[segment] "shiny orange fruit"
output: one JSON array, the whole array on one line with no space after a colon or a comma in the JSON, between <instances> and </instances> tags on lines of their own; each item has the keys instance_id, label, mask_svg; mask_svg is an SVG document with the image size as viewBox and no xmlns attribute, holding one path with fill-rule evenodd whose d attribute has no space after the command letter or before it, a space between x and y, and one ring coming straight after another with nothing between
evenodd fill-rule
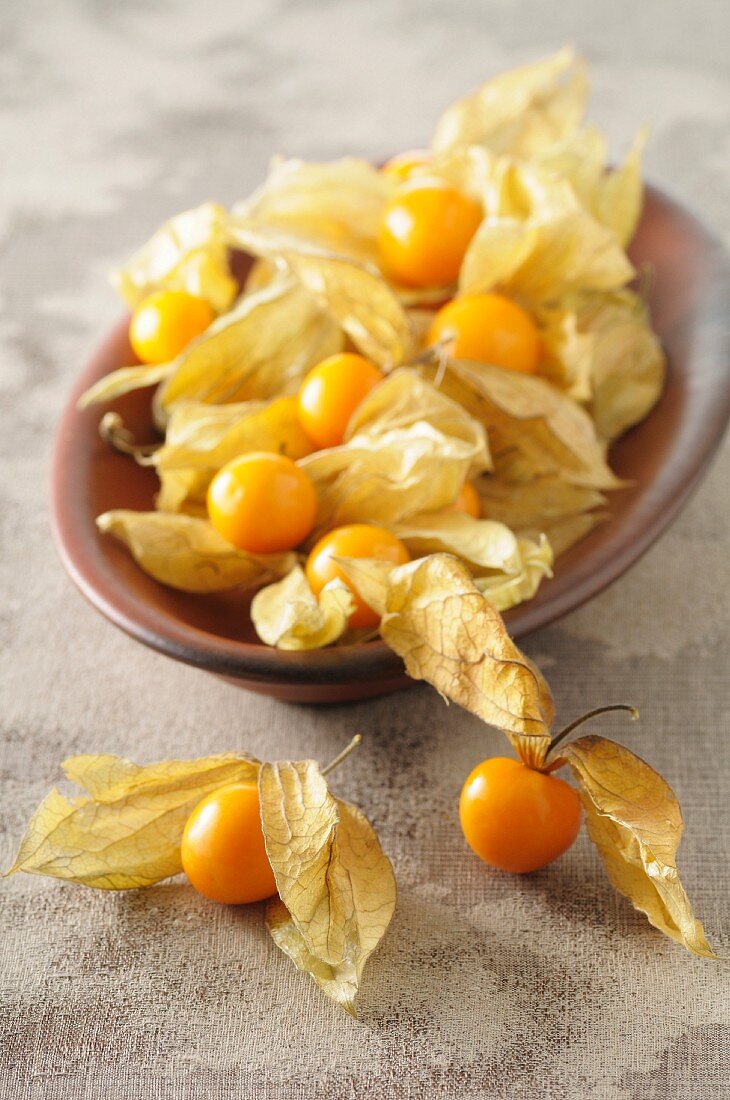
<instances>
[{"instance_id":1,"label":"shiny orange fruit","mask_svg":"<svg viewBox=\"0 0 730 1100\"><path fill-rule=\"evenodd\" d=\"M527 373L534 373L538 367L540 355L540 339L536 325L528 313L511 300L503 296L489 293L473 295L455 299L440 309L434 318L428 333L427 342L431 346L442 340L448 340L447 347L450 356L457 359L467 359L503 367Z\"/></svg>"},{"instance_id":2,"label":"shiny orange fruit","mask_svg":"<svg viewBox=\"0 0 730 1100\"><path fill-rule=\"evenodd\" d=\"M387 275L396 282L415 287L447 286L456 280L466 250L484 215L480 204L450 185L431 179L415 179L397 191L384 210L378 240L382 266Z\"/></svg>"},{"instance_id":3,"label":"shiny orange fruit","mask_svg":"<svg viewBox=\"0 0 730 1100\"><path fill-rule=\"evenodd\" d=\"M196 806L186 824L181 845L182 867L195 890L212 900L228 904L244 904L265 899L276 893L276 881L266 853L261 821L258 790L256 784L238 783L222 788L208 795Z\"/></svg>"},{"instance_id":4,"label":"shiny orange fruit","mask_svg":"<svg viewBox=\"0 0 730 1100\"><path fill-rule=\"evenodd\" d=\"M130 324L129 337L132 348L141 362L152 364L168 362L176 358L192 340L202 334L216 317L215 312L206 300L181 291L161 291L148 295L134 311Z\"/></svg>"},{"instance_id":5,"label":"shiny orange fruit","mask_svg":"<svg viewBox=\"0 0 730 1100\"><path fill-rule=\"evenodd\" d=\"M334 529L317 542L306 561L305 570L308 582L314 593L318 594L327 583L336 578L340 579L350 588L355 600L355 608L350 616L349 625L354 628L378 626L379 615L361 599L351 582L334 559L339 558L373 558L401 565L411 559L403 543L388 531L377 526L365 524L354 524Z\"/></svg>"},{"instance_id":6,"label":"shiny orange fruit","mask_svg":"<svg viewBox=\"0 0 730 1100\"><path fill-rule=\"evenodd\" d=\"M510 872L525 873L541 868L554 860L571 846L579 831L581 815L580 799L576 791L562 779L530 768L517 759L496 757L481 762L467 778L461 793L459 811L462 830L470 847L484 862Z\"/></svg>"},{"instance_id":7,"label":"shiny orange fruit","mask_svg":"<svg viewBox=\"0 0 730 1100\"><path fill-rule=\"evenodd\" d=\"M313 528L317 511L317 496L311 480L292 460L284 455L267 452L252 452L238 457L221 468L210 483L207 496L208 515L213 526L228 541L238 548L251 553L276 553L293 549L303 541Z\"/></svg>"},{"instance_id":8,"label":"shiny orange fruit","mask_svg":"<svg viewBox=\"0 0 730 1100\"><path fill-rule=\"evenodd\" d=\"M383 378L382 373L367 359L360 355L352 353L340 353L323 360L308 373L301 386L298 397L298 410L301 423L305 431L318 447L325 448L336 446L342 443L347 425L356 408L364 398Z\"/></svg>"}]
</instances>

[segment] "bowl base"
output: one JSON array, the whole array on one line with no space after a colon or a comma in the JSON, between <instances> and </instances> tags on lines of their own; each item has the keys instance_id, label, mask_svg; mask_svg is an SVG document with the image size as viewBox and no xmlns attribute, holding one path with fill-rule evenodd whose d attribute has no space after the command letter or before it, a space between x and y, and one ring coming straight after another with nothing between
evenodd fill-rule
<instances>
[{"instance_id":1,"label":"bowl base","mask_svg":"<svg viewBox=\"0 0 730 1100\"><path fill-rule=\"evenodd\" d=\"M240 688L259 694L266 695L287 703L311 705L334 705L377 697L394 693L414 686L416 682L405 674L397 675L391 678L377 679L371 682L364 680L345 684L341 683L290 684L269 682L260 682L217 674L219 678Z\"/></svg>"}]
</instances>

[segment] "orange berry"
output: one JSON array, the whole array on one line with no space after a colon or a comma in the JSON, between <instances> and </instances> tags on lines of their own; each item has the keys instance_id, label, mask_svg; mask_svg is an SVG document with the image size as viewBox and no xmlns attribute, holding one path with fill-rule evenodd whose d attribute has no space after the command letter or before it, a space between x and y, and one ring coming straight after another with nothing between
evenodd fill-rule
<instances>
[{"instance_id":1,"label":"orange berry","mask_svg":"<svg viewBox=\"0 0 730 1100\"><path fill-rule=\"evenodd\" d=\"M317 498L311 480L292 460L283 455L267 452L251 452L232 460L215 475L209 487L207 497L208 512L211 523L221 535L239 549L252 553L275 553L293 549L303 541L313 528L317 511Z\"/></svg>"},{"instance_id":2,"label":"orange berry","mask_svg":"<svg viewBox=\"0 0 730 1100\"><path fill-rule=\"evenodd\" d=\"M510 872L525 873L541 868L557 858L573 844L579 830L581 814L580 800L576 791L563 780L528 767L520 761L510 758L495 757L482 762L470 774L462 789L459 809L462 831L472 850L486 863Z\"/></svg>"},{"instance_id":3,"label":"orange berry","mask_svg":"<svg viewBox=\"0 0 730 1100\"><path fill-rule=\"evenodd\" d=\"M510 299L496 294L478 294L455 299L440 309L432 322L426 342L431 346L444 339L448 339L447 349L452 358L473 360L532 374L537 370L540 354L540 340L537 328L529 314Z\"/></svg>"},{"instance_id":4,"label":"orange berry","mask_svg":"<svg viewBox=\"0 0 730 1100\"><path fill-rule=\"evenodd\" d=\"M181 291L160 291L150 295L141 302L132 315L129 332L130 343L137 357L144 363L164 363L175 359L193 339L202 334L215 318L215 312L206 300Z\"/></svg>"},{"instance_id":5,"label":"orange berry","mask_svg":"<svg viewBox=\"0 0 730 1100\"><path fill-rule=\"evenodd\" d=\"M480 518L481 512L481 503L479 495L472 482L465 481L462 486L456 499L448 511L462 512L476 519Z\"/></svg>"},{"instance_id":6,"label":"orange berry","mask_svg":"<svg viewBox=\"0 0 730 1100\"><path fill-rule=\"evenodd\" d=\"M187 877L197 891L212 900L228 904L244 904L268 898L276 893L275 877L267 856L262 828L258 790L256 784L236 783L208 794L194 809L185 826L181 846L182 865Z\"/></svg>"},{"instance_id":7,"label":"orange berry","mask_svg":"<svg viewBox=\"0 0 730 1100\"><path fill-rule=\"evenodd\" d=\"M349 619L350 626L356 628L378 626L379 615L361 599L351 582L345 575L335 558L372 558L402 564L410 560L409 553L403 543L388 531L377 526L362 524L355 524L334 529L317 542L310 554L305 565L306 576L313 593L318 594L332 579L339 578L350 588L355 600L355 608Z\"/></svg>"},{"instance_id":8,"label":"orange berry","mask_svg":"<svg viewBox=\"0 0 730 1100\"><path fill-rule=\"evenodd\" d=\"M273 453L285 455L295 461L312 453L314 449L313 442L302 426L299 416L298 401L296 395L287 395L275 399L261 415L264 423L262 427L264 443L269 443L269 446L261 445L261 450L269 450ZM271 433L270 441L266 439L266 433Z\"/></svg>"},{"instance_id":9,"label":"orange berry","mask_svg":"<svg viewBox=\"0 0 730 1100\"><path fill-rule=\"evenodd\" d=\"M384 271L397 282L416 287L442 286L453 283L457 278L465 252L483 217L482 206L450 185L431 179L415 179L398 190L385 208L379 234L379 250Z\"/></svg>"},{"instance_id":10,"label":"orange berry","mask_svg":"<svg viewBox=\"0 0 730 1100\"><path fill-rule=\"evenodd\" d=\"M333 447L342 443L347 425L356 408L365 397L383 378L382 373L367 359L357 354L349 353L340 353L323 360L308 373L301 386L298 398L299 417L303 428L317 446L323 448Z\"/></svg>"}]
</instances>

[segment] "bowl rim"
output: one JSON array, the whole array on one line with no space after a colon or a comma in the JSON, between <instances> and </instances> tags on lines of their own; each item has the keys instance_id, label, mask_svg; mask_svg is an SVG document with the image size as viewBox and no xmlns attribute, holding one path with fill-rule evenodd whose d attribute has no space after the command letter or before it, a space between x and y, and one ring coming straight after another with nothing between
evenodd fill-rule
<instances>
[{"instance_id":1,"label":"bowl rim","mask_svg":"<svg viewBox=\"0 0 730 1100\"><path fill-rule=\"evenodd\" d=\"M405 676L402 660L381 640L309 651L286 652L261 643L225 638L186 623L171 614L162 614L129 591L111 585L113 596L107 595L109 566L90 550L89 538L101 538L95 528L83 530L84 511L78 500L73 508L68 496L65 476L74 447L78 418L77 401L85 389L103 373L100 364L129 322L126 314L109 330L77 378L57 428L51 475L51 523L54 541L66 571L89 602L111 622L142 643L174 659L220 675L260 683L303 685L350 683L361 678ZM541 605L528 601L503 616L512 637L521 637L558 620L608 587L645 553L673 521L694 492L722 440L730 415L730 375L704 407L710 416L701 435L681 467L661 466L652 482L654 501L649 519L631 543L614 536L602 540L604 551L600 568L584 569L572 585ZM730 292L730 258L722 244L687 207L656 186L645 183L645 205L652 203L682 220L685 233L694 234L711 260L718 278L718 299L727 315Z\"/></svg>"}]
</instances>

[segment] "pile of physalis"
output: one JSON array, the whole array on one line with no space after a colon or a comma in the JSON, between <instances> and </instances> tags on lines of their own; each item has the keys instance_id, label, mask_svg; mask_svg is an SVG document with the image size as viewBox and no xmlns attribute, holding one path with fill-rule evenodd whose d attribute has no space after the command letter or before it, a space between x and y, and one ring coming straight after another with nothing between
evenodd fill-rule
<instances>
[{"instance_id":1,"label":"pile of physalis","mask_svg":"<svg viewBox=\"0 0 730 1100\"><path fill-rule=\"evenodd\" d=\"M136 447L118 421L102 421L109 441L155 467L161 481L155 512L106 512L98 526L124 540L141 567L161 582L194 593L256 586L251 618L264 642L295 650L346 641L376 629L409 671L505 733L519 757L483 761L464 783L458 812L465 838L484 862L514 872L531 872L558 857L576 838L582 811L612 883L660 930L698 955L713 955L679 880L675 858L683 826L677 800L666 782L632 752L596 735L567 740L578 722L551 738L552 698L543 677L511 641L498 612L531 597L559 554L600 519L606 492L620 486L605 460L609 443L648 413L662 388L663 360L625 252L643 201L638 139L622 167L608 171L603 137L582 121L586 90L583 66L566 50L551 59L497 78L445 112L429 150L398 157L380 170L355 158L323 164L279 160L260 189L230 212L211 204L180 215L164 226L116 277L133 314L129 337L140 361L102 379L83 400L104 402L135 388L155 385L154 418L166 435L160 447ZM359 809L331 795L323 770L314 761L262 763L244 754L139 766L113 756L80 756L65 762L66 775L87 793L71 800L52 790L31 820L12 870L46 874L107 890L149 886L184 869L194 888L216 901L237 904L267 899L266 922L276 944L331 997L352 1012L364 964L385 933L395 906L395 878L373 829ZM233 249L256 258L242 291L230 269ZM568 764L578 790L552 774Z\"/></svg>"},{"instance_id":2,"label":"pile of physalis","mask_svg":"<svg viewBox=\"0 0 730 1100\"><path fill-rule=\"evenodd\" d=\"M156 469L160 483L155 512L115 510L98 517L99 529L124 541L142 569L163 583L192 593L258 588L250 613L261 640L280 648L303 649L358 640L377 629L378 619L339 564L341 558L387 560L396 565L442 551L456 555L497 610L531 599L558 555L606 517L606 493L622 486L606 462L610 443L649 413L661 390L665 363L626 251L643 205L639 135L622 166L609 170L602 134L583 122L586 82L583 64L565 49L549 59L498 77L448 109L438 123L430 149L400 155L380 169L353 157L322 164L276 159L262 187L229 211L210 203L172 218L115 276L116 285L133 311L129 340L140 362L112 372L85 394L84 404L109 401L132 389L156 385L152 409L165 441L158 447L135 447L114 412L102 421L106 438ZM241 252L255 259L242 289L232 271Z\"/></svg>"},{"instance_id":3,"label":"pile of physalis","mask_svg":"<svg viewBox=\"0 0 730 1100\"><path fill-rule=\"evenodd\" d=\"M225 755L140 766L115 756L77 756L64 763L65 774L88 793L71 801L53 789L34 814L11 870L50 875L96 888L118 890L151 885L184 869L194 888L213 900L234 905L266 899L266 923L275 943L335 1001L351 1012L365 963L389 925L397 901L394 872L363 812L330 794L325 776L349 751L349 747L324 770L313 761L261 763L247 755ZM580 723L611 707L597 708L552 738L553 701L542 674L511 641L499 613L477 588L467 568L450 554L436 554L397 566L381 560L343 559L343 569L381 619L381 632L415 678L423 679L506 734L519 759L499 757L479 763L464 783L459 808L462 830L471 848L486 863L515 873L531 872L546 865L568 849L577 836L583 807L590 837L597 847L611 881L659 930L697 955L714 956L680 881L675 858L684 825L676 797L662 777L628 749L597 735L567 739ZM570 766L579 791L552 773L563 765Z\"/></svg>"}]
</instances>

